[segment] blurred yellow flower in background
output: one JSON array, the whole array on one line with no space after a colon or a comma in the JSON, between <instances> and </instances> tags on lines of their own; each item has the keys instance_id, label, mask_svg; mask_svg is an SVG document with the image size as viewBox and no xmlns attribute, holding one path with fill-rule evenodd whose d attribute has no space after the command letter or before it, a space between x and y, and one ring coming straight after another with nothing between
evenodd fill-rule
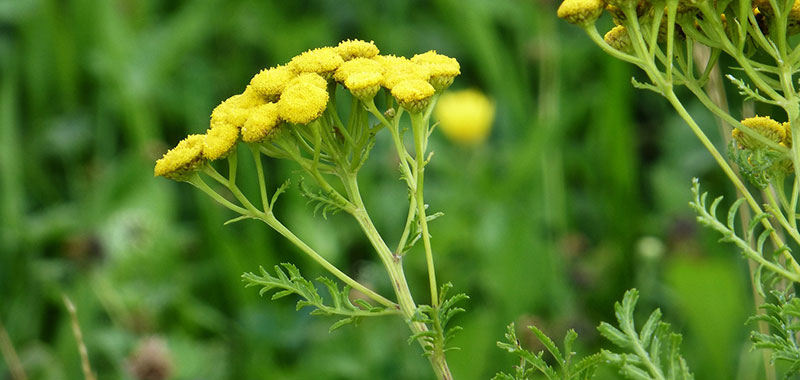
<instances>
[{"instance_id":1,"label":"blurred yellow flower in background","mask_svg":"<svg viewBox=\"0 0 800 380\"><path fill-rule=\"evenodd\" d=\"M440 123L439 127L448 139L460 144L475 145L485 141L489 134L494 119L495 105L487 96L478 90L470 89L466 90L452 91L443 94L439 100L434 114Z\"/></svg>"}]
</instances>

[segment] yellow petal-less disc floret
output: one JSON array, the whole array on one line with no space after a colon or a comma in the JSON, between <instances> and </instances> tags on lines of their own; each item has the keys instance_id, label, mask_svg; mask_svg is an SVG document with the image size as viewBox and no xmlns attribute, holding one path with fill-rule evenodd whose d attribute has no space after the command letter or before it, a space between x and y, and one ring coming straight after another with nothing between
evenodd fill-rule
<instances>
[{"instance_id":1,"label":"yellow petal-less disc floret","mask_svg":"<svg viewBox=\"0 0 800 380\"><path fill-rule=\"evenodd\" d=\"M154 175L177 180L181 180L187 178L189 174L196 170L203 163L203 155L202 157L204 135L189 135L177 144L177 146L165 153L161 159L157 160L154 170Z\"/></svg>"},{"instance_id":2,"label":"yellow petal-less disc floret","mask_svg":"<svg viewBox=\"0 0 800 380\"><path fill-rule=\"evenodd\" d=\"M619 51L627 53L631 53L633 50L630 38L627 31L626 27L621 25L617 25L604 35L604 41L608 44L613 48Z\"/></svg>"},{"instance_id":3,"label":"yellow petal-less disc floret","mask_svg":"<svg viewBox=\"0 0 800 380\"><path fill-rule=\"evenodd\" d=\"M378 72L357 72L349 75L344 82L345 87L350 91L352 95L359 99L364 100L372 99L380 89L383 81L383 75Z\"/></svg>"},{"instance_id":4,"label":"yellow petal-less disc floret","mask_svg":"<svg viewBox=\"0 0 800 380\"><path fill-rule=\"evenodd\" d=\"M295 72L284 65L262 70L251 79L250 85L255 91L257 93L269 101L276 101L288 82L296 76Z\"/></svg>"},{"instance_id":5,"label":"yellow petal-less disc floret","mask_svg":"<svg viewBox=\"0 0 800 380\"><path fill-rule=\"evenodd\" d=\"M439 127L445 136L457 143L468 145L473 145L482 142L488 137L494 117L495 106L484 94L476 90L463 90L443 93L436 106L435 115L440 122Z\"/></svg>"},{"instance_id":6,"label":"yellow petal-less disc floret","mask_svg":"<svg viewBox=\"0 0 800 380\"><path fill-rule=\"evenodd\" d=\"M741 121L743 125L750 128L760 135L766 137L776 143L780 143L784 141L786 137L786 128L781 124L769 117L755 116ZM749 136L738 128L735 128L732 132L732 136L740 147L750 149L764 147L764 144L760 142L753 137Z\"/></svg>"},{"instance_id":7,"label":"yellow petal-less disc floret","mask_svg":"<svg viewBox=\"0 0 800 380\"><path fill-rule=\"evenodd\" d=\"M570 23L578 25L589 25L595 22L601 15L605 6L605 2L602 0L564 0L559 7L557 11L557 16L565 20Z\"/></svg>"},{"instance_id":8,"label":"yellow petal-less disc floret","mask_svg":"<svg viewBox=\"0 0 800 380\"><path fill-rule=\"evenodd\" d=\"M367 72L376 72L382 75L383 71L383 66L375 60L366 58L355 58L342 64L336 71L333 78L340 83L344 83L349 75L356 73Z\"/></svg>"},{"instance_id":9,"label":"yellow petal-less disc floret","mask_svg":"<svg viewBox=\"0 0 800 380\"><path fill-rule=\"evenodd\" d=\"M383 66L383 77L384 75L383 87L391 90L397 84L406 80L416 79L428 81L430 77L430 73L427 67L415 63L404 57L399 57L391 55L385 56L380 55L373 58Z\"/></svg>"},{"instance_id":10,"label":"yellow petal-less disc floret","mask_svg":"<svg viewBox=\"0 0 800 380\"><path fill-rule=\"evenodd\" d=\"M212 111L211 118L211 126L224 123L228 123L238 128L243 125L249 115L250 109L264 103L264 99L257 94L249 85L246 90L241 94L234 95L225 100Z\"/></svg>"},{"instance_id":11,"label":"yellow petal-less disc floret","mask_svg":"<svg viewBox=\"0 0 800 380\"><path fill-rule=\"evenodd\" d=\"M232 151L238 141L239 133L239 128L231 123L221 122L223 123L212 123L211 128L207 130L203 148L203 156L212 161L225 157Z\"/></svg>"},{"instance_id":12,"label":"yellow petal-less disc floret","mask_svg":"<svg viewBox=\"0 0 800 380\"><path fill-rule=\"evenodd\" d=\"M456 59L436 53L437 52L432 50L425 53L416 55L411 58L411 61L428 69L430 74L430 84L438 91L442 91L451 85L455 77L460 74L460 65Z\"/></svg>"},{"instance_id":13,"label":"yellow petal-less disc floret","mask_svg":"<svg viewBox=\"0 0 800 380\"><path fill-rule=\"evenodd\" d=\"M276 103L267 103L254 108L251 112L249 117L241 129L242 139L245 142L258 142L267 139L276 129L281 121L278 114L278 107Z\"/></svg>"},{"instance_id":14,"label":"yellow petal-less disc floret","mask_svg":"<svg viewBox=\"0 0 800 380\"><path fill-rule=\"evenodd\" d=\"M345 62L355 58L371 58L379 54L379 50L373 41L368 42L355 39L357 40L347 40L340 42L335 49L340 55Z\"/></svg>"},{"instance_id":15,"label":"yellow petal-less disc floret","mask_svg":"<svg viewBox=\"0 0 800 380\"><path fill-rule=\"evenodd\" d=\"M289 62L288 67L297 73L305 73L310 72L317 73L328 78L344 61L335 48L329 47L324 47L307 51L295 57Z\"/></svg>"},{"instance_id":16,"label":"yellow petal-less disc floret","mask_svg":"<svg viewBox=\"0 0 800 380\"><path fill-rule=\"evenodd\" d=\"M287 87L291 86L297 83L306 83L311 84L322 89L327 89L328 84L327 80L318 74L314 73L304 73L298 75L287 83Z\"/></svg>"},{"instance_id":17,"label":"yellow petal-less disc floret","mask_svg":"<svg viewBox=\"0 0 800 380\"><path fill-rule=\"evenodd\" d=\"M319 86L314 80L296 80L285 88L277 104L279 117L284 120L296 124L306 124L320 117L327 106L329 96L327 91Z\"/></svg>"},{"instance_id":18,"label":"yellow petal-less disc floret","mask_svg":"<svg viewBox=\"0 0 800 380\"><path fill-rule=\"evenodd\" d=\"M427 106L431 97L435 92L433 86L425 80L417 79L409 79L397 83L391 90L392 95L402 107L413 113L417 113L423 111Z\"/></svg>"}]
</instances>

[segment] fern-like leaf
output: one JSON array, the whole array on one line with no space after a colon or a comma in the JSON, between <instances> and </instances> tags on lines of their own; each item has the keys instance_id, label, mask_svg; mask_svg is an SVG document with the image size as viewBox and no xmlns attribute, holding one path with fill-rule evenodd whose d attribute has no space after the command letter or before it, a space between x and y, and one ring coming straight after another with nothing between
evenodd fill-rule
<instances>
[{"instance_id":1,"label":"fern-like leaf","mask_svg":"<svg viewBox=\"0 0 800 380\"><path fill-rule=\"evenodd\" d=\"M453 347L448 345L456 333L463 329L459 326L448 327L450 321L455 315L466 311L462 308L455 305L470 298L466 294L460 293L448 298L447 294L452 287L452 283L446 283L441 286L439 293L439 304L438 308L434 308L429 305L423 305L419 306L412 317L412 321L425 324L430 329L412 335L409 339L409 344L416 340L421 343L426 356L443 353L450 350L458 350L458 347Z\"/></svg>"},{"instance_id":2,"label":"fern-like leaf","mask_svg":"<svg viewBox=\"0 0 800 380\"><path fill-rule=\"evenodd\" d=\"M363 317L397 314L397 311L380 306L374 306L362 300L358 300L353 303L350 299L350 286L341 288L331 279L324 277L320 277L316 280L323 284L327 290L330 300L327 304L313 283L303 277L295 266L289 263L274 266L274 275L269 273L265 268L261 267L259 276L253 273L246 273L242 275L247 287L256 286L261 288L259 292L261 296L272 292L271 300L274 300L295 294L301 298L295 306L298 311L305 307L312 307L311 315L338 316L344 317L331 326L330 332L347 324L357 325Z\"/></svg>"},{"instance_id":3,"label":"fern-like leaf","mask_svg":"<svg viewBox=\"0 0 800 380\"><path fill-rule=\"evenodd\" d=\"M599 332L624 352L620 353L604 350L600 352L604 361L617 369L625 378L637 380L653 379L684 380L694 379L689 371L684 359L679 352L679 347L681 335L671 332L669 324L661 321L661 313L658 309L653 312L643 326L641 330L637 332L634 320L634 312L638 297L638 291L632 289L625 293L622 301L615 304L615 313L617 320L618 328L603 322L598 328Z\"/></svg>"},{"instance_id":4,"label":"fern-like leaf","mask_svg":"<svg viewBox=\"0 0 800 380\"><path fill-rule=\"evenodd\" d=\"M497 380L514 379L512 380L532 379L535 372L543 375L549 380L587 380L592 379L601 360L600 354L591 355L576 362L575 358L576 353L572 351L572 346L577 337L577 333L573 330L569 330L564 339L563 353L548 336L535 326L527 326L542 343L558 365L558 369L554 368L545 361L543 351L535 354L522 347L516 335L515 325L513 323L508 326L505 336L506 340L497 342L498 347L520 358L520 365L515 367L515 374L499 373L493 378Z\"/></svg>"},{"instance_id":5,"label":"fern-like leaf","mask_svg":"<svg viewBox=\"0 0 800 380\"><path fill-rule=\"evenodd\" d=\"M771 354L771 362L784 362L788 364L784 378L788 379L800 372L800 348L797 341L797 334L800 330L800 298L796 298L792 293L773 291L770 296L774 301L760 306L764 313L749 318L747 323L764 322L769 325L769 334L753 331L750 337L754 344L754 348L768 350Z\"/></svg>"}]
</instances>

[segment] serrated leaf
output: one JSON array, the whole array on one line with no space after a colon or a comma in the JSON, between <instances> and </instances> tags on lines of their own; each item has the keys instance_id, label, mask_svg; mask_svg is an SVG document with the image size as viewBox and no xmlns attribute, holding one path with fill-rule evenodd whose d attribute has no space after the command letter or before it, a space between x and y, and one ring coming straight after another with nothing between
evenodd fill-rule
<instances>
[{"instance_id":1,"label":"serrated leaf","mask_svg":"<svg viewBox=\"0 0 800 380\"><path fill-rule=\"evenodd\" d=\"M648 346L653 335L657 328L661 318L661 313L660 309L655 309L643 326L640 335L640 340L642 341L642 345L646 347Z\"/></svg>"},{"instance_id":2,"label":"serrated leaf","mask_svg":"<svg viewBox=\"0 0 800 380\"><path fill-rule=\"evenodd\" d=\"M605 322L600 322L602 323L598 326L598 330L602 336L603 336L612 343L617 346L625 349L630 347L631 343L629 339L626 335L616 328L609 324Z\"/></svg>"},{"instance_id":3,"label":"serrated leaf","mask_svg":"<svg viewBox=\"0 0 800 380\"><path fill-rule=\"evenodd\" d=\"M556 360L559 364L564 365L565 361L561 354L560 350L556 346L554 342L551 339L535 326L532 325L528 327Z\"/></svg>"}]
</instances>

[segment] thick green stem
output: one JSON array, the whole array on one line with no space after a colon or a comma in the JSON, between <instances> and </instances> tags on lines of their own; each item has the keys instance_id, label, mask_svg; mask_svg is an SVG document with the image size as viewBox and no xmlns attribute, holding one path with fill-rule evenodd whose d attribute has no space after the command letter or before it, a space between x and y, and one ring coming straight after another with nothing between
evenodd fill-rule
<instances>
[{"instance_id":1,"label":"thick green stem","mask_svg":"<svg viewBox=\"0 0 800 380\"><path fill-rule=\"evenodd\" d=\"M391 283L396 294L401 312L413 334L417 334L428 331L428 327L424 323L416 322L412 320L417 308L407 283L402 264L402 256L394 255L388 247L374 225L366 210L358 188L356 175L347 175L348 187L352 189L353 201L355 208L351 214L356 220L373 247L376 251L390 278ZM452 377L443 352L439 354L429 355L429 360L439 380L450 380ZM424 345L423 341L419 340L420 345Z\"/></svg>"}]
</instances>

